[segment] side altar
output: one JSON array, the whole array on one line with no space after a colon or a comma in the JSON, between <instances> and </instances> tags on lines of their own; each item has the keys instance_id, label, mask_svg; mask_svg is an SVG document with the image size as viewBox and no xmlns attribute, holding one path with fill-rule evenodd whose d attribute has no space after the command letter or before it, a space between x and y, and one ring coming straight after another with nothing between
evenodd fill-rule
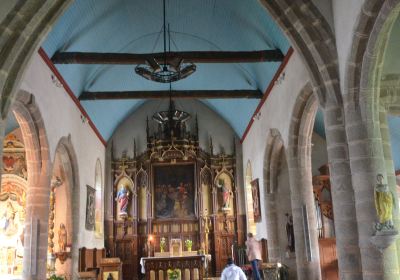
<instances>
[{"instance_id":1,"label":"side altar","mask_svg":"<svg viewBox=\"0 0 400 280\"><path fill-rule=\"evenodd\" d=\"M118 257L122 260L123 279L140 279L140 259L157 256L162 252L169 253L171 240L182 240L182 251L193 251L195 255L212 255L212 260L208 266L208 275L219 275L226 264L227 258L231 256L231 247L235 241L243 245L245 222L244 216L238 216L237 202L238 192L236 177L236 161L235 148L232 154L219 153L215 155L211 136L207 151L199 147L199 136L197 116L192 124L193 130L189 131L187 122L190 117L188 113L176 110L171 100L168 111L159 112L152 116L157 125L149 126L149 120L146 121L146 137L147 147L144 152L138 153L133 139L134 154L132 158L124 154L119 158L115 158L111 153L113 186L113 220L105 222L106 247L112 257Z\"/></svg>"}]
</instances>

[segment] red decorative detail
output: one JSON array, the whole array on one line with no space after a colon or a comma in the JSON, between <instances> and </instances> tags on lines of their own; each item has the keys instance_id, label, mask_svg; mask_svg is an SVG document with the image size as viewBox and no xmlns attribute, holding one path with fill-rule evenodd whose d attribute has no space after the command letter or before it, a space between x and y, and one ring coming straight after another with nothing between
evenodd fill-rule
<instances>
[{"instance_id":1,"label":"red decorative detail","mask_svg":"<svg viewBox=\"0 0 400 280\"><path fill-rule=\"evenodd\" d=\"M255 116L258 114L261 108L267 99L273 88L275 84L276 80L277 80L287 64L290 58L294 51L292 47L290 47L284 58L282 62L266 90L255 111L240 141L242 143L243 143L254 121Z\"/></svg>"},{"instance_id":2,"label":"red decorative detail","mask_svg":"<svg viewBox=\"0 0 400 280\"><path fill-rule=\"evenodd\" d=\"M85 110L82 106L80 102L71 89L67 83L57 69L45 52L43 48L39 48L38 54L39 52L39 54L50 69L60 82L63 86L65 90L79 109L83 116L87 118L89 124L99 139L103 144L105 147L107 143L105 140L101 135L96 127Z\"/></svg>"},{"instance_id":3,"label":"red decorative detail","mask_svg":"<svg viewBox=\"0 0 400 280\"><path fill-rule=\"evenodd\" d=\"M12 171L14 169L15 159L13 156L3 156L4 169L7 171Z\"/></svg>"}]
</instances>

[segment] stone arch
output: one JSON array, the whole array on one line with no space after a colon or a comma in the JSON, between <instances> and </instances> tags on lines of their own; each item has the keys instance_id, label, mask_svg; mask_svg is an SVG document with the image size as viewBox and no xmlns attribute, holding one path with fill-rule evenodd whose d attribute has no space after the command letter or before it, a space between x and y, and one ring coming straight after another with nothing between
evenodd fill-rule
<instances>
[{"instance_id":1,"label":"stone arch","mask_svg":"<svg viewBox=\"0 0 400 280\"><path fill-rule=\"evenodd\" d=\"M290 1L292 0L258 0L268 11L288 37L293 46L303 59L303 61L309 72L312 83L313 89L317 96L321 106L325 107L327 102L338 105L342 103L342 98L340 88L338 62L336 46L334 35L328 23L313 2L308 0Z\"/></svg>"},{"instance_id":2,"label":"stone arch","mask_svg":"<svg viewBox=\"0 0 400 280\"><path fill-rule=\"evenodd\" d=\"M264 157L264 177L265 203L268 243L268 253L269 261L274 262L281 262L280 247L278 233L277 198L276 194L277 188L277 180L281 158L284 153L283 142L281 135L277 129L270 129L267 138L267 145Z\"/></svg>"},{"instance_id":3,"label":"stone arch","mask_svg":"<svg viewBox=\"0 0 400 280\"><path fill-rule=\"evenodd\" d=\"M248 160L247 163L246 167L245 180L245 191L246 205L247 225L247 232L250 233L250 232L254 234L255 236L257 233L257 229L256 224L254 220L253 201L253 198L251 190L251 182L253 179L252 172L252 168L250 160Z\"/></svg>"},{"instance_id":4,"label":"stone arch","mask_svg":"<svg viewBox=\"0 0 400 280\"><path fill-rule=\"evenodd\" d=\"M370 241L370 236L377 234L373 228L364 226L368 224L373 224L377 221L374 200L374 184L377 173L383 174L392 192L396 194L396 177L391 153L387 114L392 111L397 114L400 103L398 97L398 85L382 80L382 72L386 53L389 40L394 23L398 19L400 10L400 1L396 0L380 1L369 0L363 5L364 10L359 19L356 29L360 35L355 35L353 39L353 49L347 67L346 89L348 93L346 113L349 117L346 123L346 130L349 137L350 164L352 169L353 185L356 196L355 200L359 233L359 241L364 275L369 275L374 272L386 279L399 277L400 261L399 257L400 249L400 241L396 240L396 245L387 250L373 260L376 264L381 263L385 268L378 272L370 266L370 256L377 253L377 249ZM396 228L400 227L400 217L398 211L393 211L393 221ZM398 197L394 196L395 204L398 205Z\"/></svg>"},{"instance_id":5,"label":"stone arch","mask_svg":"<svg viewBox=\"0 0 400 280\"><path fill-rule=\"evenodd\" d=\"M79 244L80 218L80 200L79 177L79 173L77 157L70 138L64 136L59 141L56 148L53 162L57 164L57 157L65 175L65 179L64 184L66 185L67 203L66 207L67 217L66 224L70 223L71 233L72 231L71 246L71 260L72 258L71 274L72 276L73 271L78 271Z\"/></svg>"},{"instance_id":6,"label":"stone arch","mask_svg":"<svg viewBox=\"0 0 400 280\"><path fill-rule=\"evenodd\" d=\"M372 65L376 63L378 56L374 55L380 33L386 31L390 28L390 24L387 22L393 20L390 15L393 14L395 7L399 6L400 0L394 0L384 1L376 0L367 0L364 3L357 21L353 38L352 48L346 68L345 90L345 94L349 96L349 100L356 106L359 104L360 92L368 82L363 76L368 75Z\"/></svg>"},{"instance_id":7,"label":"stone arch","mask_svg":"<svg viewBox=\"0 0 400 280\"><path fill-rule=\"evenodd\" d=\"M0 58L0 68L3 74L0 83L0 91L2 95L0 107L1 115L2 119L5 119L10 108L17 95L19 86L27 65L33 54L37 49L43 38L47 35L51 26L73 0L43 0L41 1L31 0L25 1L16 1L16 3L4 19L0 24L0 37L2 44L2 54Z\"/></svg>"},{"instance_id":8,"label":"stone arch","mask_svg":"<svg viewBox=\"0 0 400 280\"><path fill-rule=\"evenodd\" d=\"M295 243L295 249L297 264L297 274L299 279L321 279L321 273L319 261L318 236L316 225L316 217L314 209L314 198L312 186L311 155L311 140L314 121L318 105L317 99L309 82L301 91L297 98L293 111L289 131L289 138L287 150L291 196L292 211L293 215ZM308 247L303 243L306 237L302 212L305 208L308 216L308 233L310 244Z\"/></svg>"},{"instance_id":9,"label":"stone arch","mask_svg":"<svg viewBox=\"0 0 400 280\"><path fill-rule=\"evenodd\" d=\"M50 186L51 164L49 156L49 147L45 128L40 111L35 102L33 94L20 90L13 104L12 110L20 127L25 145L28 177L25 229L24 240L23 275L24 279L44 279L46 274L47 249L48 239L48 224L49 206ZM27 244L32 244L32 248Z\"/></svg>"}]
</instances>

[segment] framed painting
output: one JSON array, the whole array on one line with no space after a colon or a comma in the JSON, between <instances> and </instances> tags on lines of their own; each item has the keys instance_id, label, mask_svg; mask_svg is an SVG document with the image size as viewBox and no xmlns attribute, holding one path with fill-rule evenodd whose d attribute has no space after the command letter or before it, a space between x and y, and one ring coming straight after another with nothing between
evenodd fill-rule
<instances>
[{"instance_id":1,"label":"framed painting","mask_svg":"<svg viewBox=\"0 0 400 280\"><path fill-rule=\"evenodd\" d=\"M95 201L96 197L95 196L96 192L95 189L88 185L87 186L87 191L86 216L85 229L93 231L95 228Z\"/></svg>"},{"instance_id":2,"label":"framed painting","mask_svg":"<svg viewBox=\"0 0 400 280\"><path fill-rule=\"evenodd\" d=\"M251 182L251 188L253 204L254 221L257 222L261 222L261 210L260 206L259 187L259 180L258 178L252 181Z\"/></svg>"},{"instance_id":3,"label":"framed painting","mask_svg":"<svg viewBox=\"0 0 400 280\"><path fill-rule=\"evenodd\" d=\"M159 165L153 166L154 182L154 211L156 219L167 219L190 218L195 218L195 188L194 173L195 171L194 164L188 164L186 165Z\"/></svg>"}]
</instances>

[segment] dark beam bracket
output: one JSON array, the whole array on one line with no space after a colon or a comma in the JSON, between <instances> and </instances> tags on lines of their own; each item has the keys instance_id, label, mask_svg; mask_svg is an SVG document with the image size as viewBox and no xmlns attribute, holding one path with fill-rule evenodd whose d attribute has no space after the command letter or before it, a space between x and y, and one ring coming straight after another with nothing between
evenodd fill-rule
<instances>
[{"instance_id":1,"label":"dark beam bracket","mask_svg":"<svg viewBox=\"0 0 400 280\"><path fill-rule=\"evenodd\" d=\"M172 61L175 59L180 58L193 63L246 63L269 62L281 62L284 57L283 53L278 49L271 50L249 51L198 51L176 52L167 52L167 61ZM133 54L135 53L105 53L83 52L56 52L51 59L54 64L112 64L129 65L144 64L147 60L152 59L163 62L165 53Z\"/></svg>"},{"instance_id":2,"label":"dark beam bracket","mask_svg":"<svg viewBox=\"0 0 400 280\"><path fill-rule=\"evenodd\" d=\"M83 101L88 100L107 100L130 99L159 99L172 97L173 98L189 98L212 99L235 99L239 98L256 99L260 99L263 95L261 91L257 90L184 90L178 91L174 90L170 92L171 91L109 91L95 92L85 91L80 95L79 100Z\"/></svg>"}]
</instances>

